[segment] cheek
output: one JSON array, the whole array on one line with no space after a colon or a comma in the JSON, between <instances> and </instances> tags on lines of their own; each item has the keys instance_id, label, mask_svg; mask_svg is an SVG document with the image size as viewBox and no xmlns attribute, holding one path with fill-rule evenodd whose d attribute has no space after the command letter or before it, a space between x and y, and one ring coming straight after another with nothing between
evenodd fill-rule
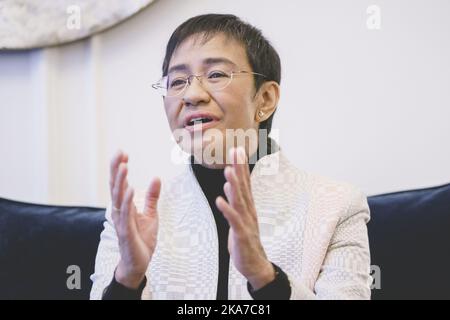
<instances>
[{"instance_id":1,"label":"cheek","mask_svg":"<svg viewBox=\"0 0 450 320\"><path fill-rule=\"evenodd\" d=\"M180 110L179 109L176 105L172 105L168 103L164 102L164 107L166 115L170 128L172 131L177 128L178 118L178 114L180 113L176 110Z\"/></svg>"},{"instance_id":2,"label":"cheek","mask_svg":"<svg viewBox=\"0 0 450 320\"><path fill-rule=\"evenodd\" d=\"M221 104L225 106L223 107L226 121L229 127L238 128L248 128L253 127L254 117L254 107L252 103L247 99L243 97L234 97L231 99L229 99L227 104Z\"/></svg>"},{"instance_id":3,"label":"cheek","mask_svg":"<svg viewBox=\"0 0 450 320\"><path fill-rule=\"evenodd\" d=\"M230 120L233 119L240 122L245 122L245 120L252 112L253 106L252 102L245 92L241 92L240 90L234 90L229 92L217 92L215 96L212 97L222 110L223 114Z\"/></svg>"}]
</instances>

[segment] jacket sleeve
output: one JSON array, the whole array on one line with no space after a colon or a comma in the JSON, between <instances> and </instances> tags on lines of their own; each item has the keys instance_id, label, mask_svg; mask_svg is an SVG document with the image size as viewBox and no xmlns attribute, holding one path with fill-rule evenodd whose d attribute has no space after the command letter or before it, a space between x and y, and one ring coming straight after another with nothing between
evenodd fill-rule
<instances>
[{"instance_id":1,"label":"jacket sleeve","mask_svg":"<svg viewBox=\"0 0 450 320\"><path fill-rule=\"evenodd\" d=\"M120 259L120 255L117 236L111 216L111 203L107 208L105 214L106 221L104 223L104 229L100 236L100 241L95 261L95 270L93 275L90 276L93 283L90 295L90 300L98 300L102 299L103 292L112 281L115 269Z\"/></svg>"},{"instance_id":2,"label":"jacket sleeve","mask_svg":"<svg viewBox=\"0 0 450 320\"><path fill-rule=\"evenodd\" d=\"M359 190L355 190L351 195L349 203L345 214L340 219L331 240L318 277L315 283L313 291L302 283L294 279L290 279L291 287L292 288L291 299L299 300L308 299L325 299L329 300L336 299L342 300L347 299L370 299L371 292L370 288L372 281L370 274L370 254L368 238L367 224L370 218L370 210L368 205L366 196Z\"/></svg>"},{"instance_id":3,"label":"jacket sleeve","mask_svg":"<svg viewBox=\"0 0 450 320\"><path fill-rule=\"evenodd\" d=\"M115 280L114 276L111 282L105 289L102 296L102 300L142 300L142 293L146 285L146 278L145 276L138 288L134 289L128 288Z\"/></svg>"}]
</instances>

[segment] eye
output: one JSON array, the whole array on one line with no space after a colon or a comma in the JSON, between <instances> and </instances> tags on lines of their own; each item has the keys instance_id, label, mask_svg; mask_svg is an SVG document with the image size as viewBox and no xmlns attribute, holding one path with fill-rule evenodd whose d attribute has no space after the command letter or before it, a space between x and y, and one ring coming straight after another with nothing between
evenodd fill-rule
<instances>
[{"instance_id":1,"label":"eye","mask_svg":"<svg viewBox=\"0 0 450 320\"><path fill-rule=\"evenodd\" d=\"M222 71L216 70L215 71L211 71L208 75L208 79L212 79L219 78L228 77L230 76L226 73Z\"/></svg>"},{"instance_id":2,"label":"eye","mask_svg":"<svg viewBox=\"0 0 450 320\"><path fill-rule=\"evenodd\" d=\"M185 85L187 80L182 78L177 78L175 79L170 82L170 86L168 87L172 88L181 87Z\"/></svg>"}]
</instances>

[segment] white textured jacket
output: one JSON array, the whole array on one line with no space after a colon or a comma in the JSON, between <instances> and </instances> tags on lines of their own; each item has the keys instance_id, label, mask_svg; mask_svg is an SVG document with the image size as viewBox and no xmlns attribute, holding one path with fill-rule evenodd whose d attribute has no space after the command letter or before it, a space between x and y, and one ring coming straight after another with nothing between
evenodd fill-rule
<instances>
[{"instance_id":1,"label":"white textured jacket","mask_svg":"<svg viewBox=\"0 0 450 320\"><path fill-rule=\"evenodd\" d=\"M252 190L259 221L261 240L269 260L281 267L288 276L292 287L291 299L369 299L371 282L369 244L366 224L369 219L369 209L365 195L350 184L334 181L324 177L299 170L288 161L282 152L278 151L262 158L256 163L251 175ZM215 299L218 279L218 235L213 214L189 164L185 171L168 183L163 183L158 209L160 220L157 247L146 274L148 281L142 295L142 299ZM95 263L95 272L91 277L93 283L90 299L101 299L104 288L109 285L120 257L117 238L111 216L110 205L106 211L106 217ZM247 289L246 280L236 269L230 259L228 299L251 299ZM135 203L138 208L143 208L145 192L135 193Z\"/></svg>"}]
</instances>

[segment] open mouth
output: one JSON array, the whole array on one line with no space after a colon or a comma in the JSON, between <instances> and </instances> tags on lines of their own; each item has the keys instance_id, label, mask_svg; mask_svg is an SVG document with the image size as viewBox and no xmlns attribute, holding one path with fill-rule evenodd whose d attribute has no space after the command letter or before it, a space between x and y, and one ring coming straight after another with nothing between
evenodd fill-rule
<instances>
[{"instance_id":1,"label":"open mouth","mask_svg":"<svg viewBox=\"0 0 450 320\"><path fill-rule=\"evenodd\" d=\"M219 121L220 120L212 115L204 114L202 115L196 115L187 119L184 128L188 130L190 132L200 131L204 131L215 126L216 126Z\"/></svg>"},{"instance_id":2,"label":"open mouth","mask_svg":"<svg viewBox=\"0 0 450 320\"><path fill-rule=\"evenodd\" d=\"M213 121L213 119L212 118L204 117L197 117L199 118L194 118L189 121L188 120L187 126L194 126L196 124L203 124L208 123Z\"/></svg>"}]
</instances>

